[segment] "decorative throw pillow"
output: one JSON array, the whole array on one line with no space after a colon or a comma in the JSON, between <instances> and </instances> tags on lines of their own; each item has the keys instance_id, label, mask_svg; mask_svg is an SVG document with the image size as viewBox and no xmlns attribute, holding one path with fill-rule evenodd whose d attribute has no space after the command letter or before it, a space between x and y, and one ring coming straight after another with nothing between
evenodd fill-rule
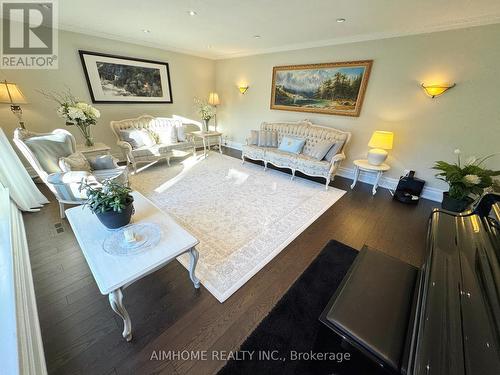
<instances>
[{"instance_id":1,"label":"decorative throw pillow","mask_svg":"<svg viewBox=\"0 0 500 375\"><path fill-rule=\"evenodd\" d=\"M128 129L126 130L120 130L119 133L121 139L131 145L133 149L140 148L138 147L146 146L150 147L156 143L150 133L147 129Z\"/></svg>"},{"instance_id":2,"label":"decorative throw pillow","mask_svg":"<svg viewBox=\"0 0 500 375\"><path fill-rule=\"evenodd\" d=\"M272 131L262 130L258 132L258 146L265 147L277 147L278 145L278 135L276 131Z\"/></svg>"},{"instance_id":3,"label":"decorative throw pillow","mask_svg":"<svg viewBox=\"0 0 500 375\"><path fill-rule=\"evenodd\" d=\"M307 155L318 160L322 160L335 143L331 141L319 141L307 152L305 152Z\"/></svg>"},{"instance_id":4,"label":"decorative throw pillow","mask_svg":"<svg viewBox=\"0 0 500 375\"><path fill-rule=\"evenodd\" d=\"M110 155L101 155L88 160L92 169L93 170L97 170L112 169L116 168L113 159L114 158Z\"/></svg>"},{"instance_id":5,"label":"decorative throw pillow","mask_svg":"<svg viewBox=\"0 0 500 375\"><path fill-rule=\"evenodd\" d=\"M331 162L332 158L337 154L338 154L344 144L344 141L337 141L330 149L327 153L324 158L326 160L329 162Z\"/></svg>"},{"instance_id":6,"label":"decorative throw pillow","mask_svg":"<svg viewBox=\"0 0 500 375\"><path fill-rule=\"evenodd\" d=\"M91 172L91 167L88 161L85 157L81 152L76 152L66 157L59 158L59 167L62 172L77 171L84 171Z\"/></svg>"},{"instance_id":7,"label":"decorative throw pillow","mask_svg":"<svg viewBox=\"0 0 500 375\"><path fill-rule=\"evenodd\" d=\"M144 142L143 142L141 133L139 129L131 129L127 130L120 130L119 133L120 139L130 144L133 149L135 149L144 146Z\"/></svg>"},{"instance_id":8,"label":"decorative throw pillow","mask_svg":"<svg viewBox=\"0 0 500 375\"><path fill-rule=\"evenodd\" d=\"M180 123L176 125L177 137L177 138L179 142L183 142L187 141L186 133L185 130L185 126L181 123L183 122L178 122Z\"/></svg>"},{"instance_id":9,"label":"decorative throw pillow","mask_svg":"<svg viewBox=\"0 0 500 375\"><path fill-rule=\"evenodd\" d=\"M178 142L176 130L174 126L169 126L158 130L155 132L158 138L158 143L164 144L166 145L173 144Z\"/></svg>"},{"instance_id":10,"label":"decorative throw pillow","mask_svg":"<svg viewBox=\"0 0 500 375\"><path fill-rule=\"evenodd\" d=\"M288 136L284 136L278 148L279 150L296 154L299 154L302 150L304 146L305 142L305 139Z\"/></svg>"},{"instance_id":11,"label":"decorative throw pillow","mask_svg":"<svg viewBox=\"0 0 500 375\"><path fill-rule=\"evenodd\" d=\"M151 132L147 129L144 128L140 130L140 132L144 146L150 147L156 144L156 142Z\"/></svg>"},{"instance_id":12,"label":"decorative throw pillow","mask_svg":"<svg viewBox=\"0 0 500 375\"><path fill-rule=\"evenodd\" d=\"M258 145L259 141L259 131L255 130L251 130L250 133L249 144L252 145Z\"/></svg>"}]
</instances>

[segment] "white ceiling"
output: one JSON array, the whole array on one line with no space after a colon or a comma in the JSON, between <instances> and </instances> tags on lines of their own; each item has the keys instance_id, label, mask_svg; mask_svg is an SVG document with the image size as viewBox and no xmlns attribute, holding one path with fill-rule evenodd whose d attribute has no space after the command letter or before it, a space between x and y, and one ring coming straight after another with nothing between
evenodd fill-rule
<instances>
[{"instance_id":1,"label":"white ceiling","mask_svg":"<svg viewBox=\"0 0 500 375\"><path fill-rule=\"evenodd\" d=\"M59 0L59 28L183 52L216 59L309 47L422 33L500 22L500 0L141 0ZM189 10L197 11L196 17L188 15ZM345 18L347 22L337 23L336 18ZM149 29L151 33L144 33L142 29ZM260 34L259 40L253 37Z\"/></svg>"}]
</instances>

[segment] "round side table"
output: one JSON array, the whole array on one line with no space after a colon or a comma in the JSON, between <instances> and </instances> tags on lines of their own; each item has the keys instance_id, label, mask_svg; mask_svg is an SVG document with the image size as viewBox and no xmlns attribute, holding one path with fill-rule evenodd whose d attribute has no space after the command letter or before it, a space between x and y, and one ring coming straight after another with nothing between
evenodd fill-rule
<instances>
[{"instance_id":1,"label":"round side table","mask_svg":"<svg viewBox=\"0 0 500 375\"><path fill-rule=\"evenodd\" d=\"M378 187L379 181L384 172L388 171L390 168L390 166L384 163L380 165L373 165L369 163L367 159L358 159L353 162L355 166L354 177L353 182L350 189L353 189L357 183L360 171L376 173L376 178L372 190L372 194L375 195Z\"/></svg>"}]
</instances>

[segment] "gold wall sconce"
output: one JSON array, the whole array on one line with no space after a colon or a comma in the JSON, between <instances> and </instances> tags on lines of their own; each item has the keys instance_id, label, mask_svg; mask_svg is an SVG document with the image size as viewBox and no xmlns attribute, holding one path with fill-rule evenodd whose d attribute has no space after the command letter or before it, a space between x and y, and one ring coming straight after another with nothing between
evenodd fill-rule
<instances>
[{"instance_id":1,"label":"gold wall sconce","mask_svg":"<svg viewBox=\"0 0 500 375\"><path fill-rule=\"evenodd\" d=\"M244 86L242 85L238 87L239 90L242 95L244 95L246 93L249 88L249 86L248 85Z\"/></svg>"},{"instance_id":2,"label":"gold wall sconce","mask_svg":"<svg viewBox=\"0 0 500 375\"><path fill-rule=\"evenodd\" d=\"M421 86L422 87L424 91L429 97L434 98L441 95L448 90L456 86L456 83L451 84L429 85L422 83Z\"/></svg>"}]
</instances>

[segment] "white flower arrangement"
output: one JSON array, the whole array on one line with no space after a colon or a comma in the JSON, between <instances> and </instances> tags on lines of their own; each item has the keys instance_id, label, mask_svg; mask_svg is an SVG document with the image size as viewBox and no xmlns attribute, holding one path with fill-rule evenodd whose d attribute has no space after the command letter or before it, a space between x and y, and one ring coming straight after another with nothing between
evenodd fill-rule
<instances>
[{"instance_id":1,"label":"white flower arrangement","mask_svg":"<svg viewBox=\"0 0 500 375\"><path fill-rule=\"evenodd\" d=\"M100 112L94 107L84 102L80 101L68 91L62 94L52 93L47 93L40 91L43 95L59 104L59 106L56 111L58 116L66 120L66 125L75 125L81 132L85 139L87 146L93 146L93 141L91 135L91 131L90 126L95 125L100 117Z\"/></svg>"},{"instance_id":2,"label":"white flower arrangement","mask_svg":"<svg viewBox=\"0 0 500 375\"><path fill-rule=\"evenodd\" d=\"M198 98L194 98L195 106L196 104L197 111L203 121L208 121L215 116L215 107L211 105L205 100L200 99Z\"/></svg>"}]
</instances>

